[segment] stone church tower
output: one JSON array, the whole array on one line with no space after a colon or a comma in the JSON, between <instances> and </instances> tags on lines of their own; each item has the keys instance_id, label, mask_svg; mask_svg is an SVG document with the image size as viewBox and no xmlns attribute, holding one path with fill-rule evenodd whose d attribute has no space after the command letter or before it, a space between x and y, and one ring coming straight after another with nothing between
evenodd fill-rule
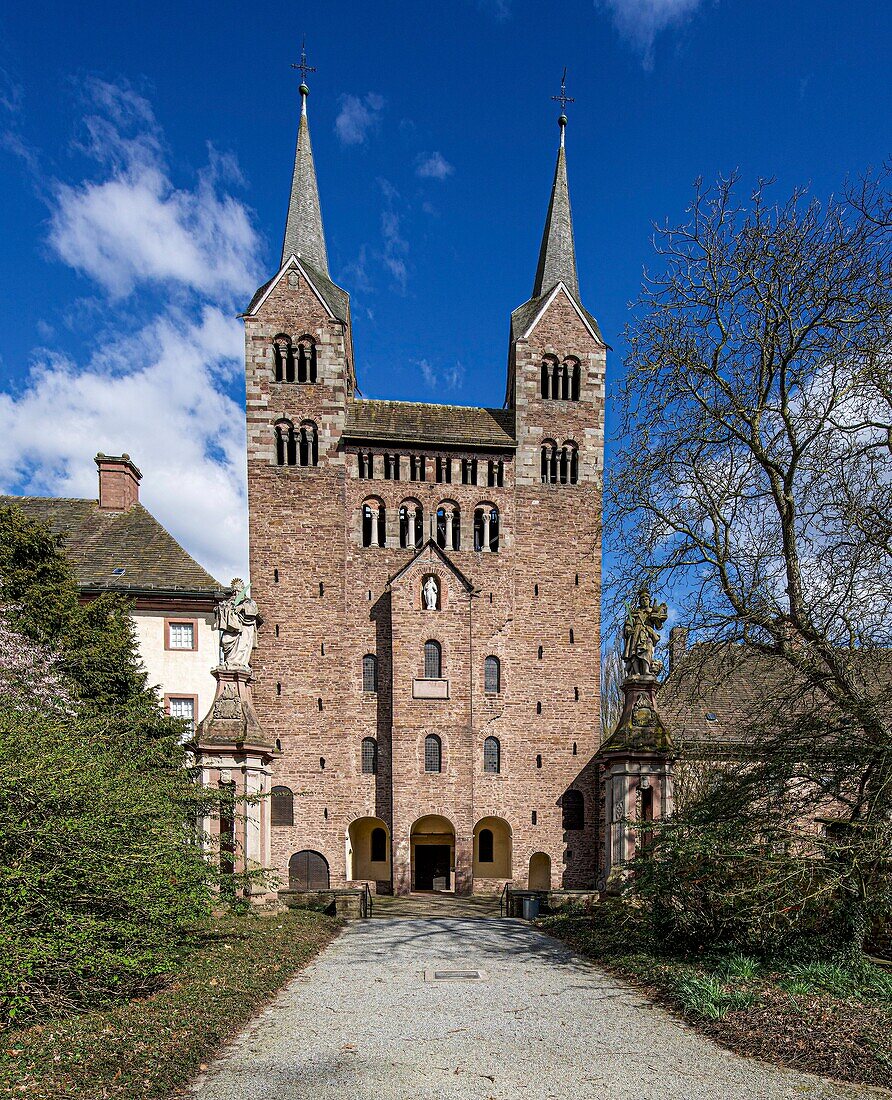
<instances>
[{"instance_id":1,"label":"stone church tower","mask_svg":"<svg viewBox=\"0 0 892 1100\"><path fill-rule=\"evenodd\" d=\"M597 324L580 301L564 147L565 117L532 296L511 315L505 407L497 410L357 398L349 297L330 277L307 114L308 87L301 84L302 104L281 268L256 294L245 313L250 557L253 593L265 617L254 662L256 713L275 744L270 845L273 869L296 889L366 882L379 892L419 889L496 892L510 879L516 888L592 888L598 868L598 791L594 757L599 740L600 532L606 349Z\"/></svg>"}]
</instances>

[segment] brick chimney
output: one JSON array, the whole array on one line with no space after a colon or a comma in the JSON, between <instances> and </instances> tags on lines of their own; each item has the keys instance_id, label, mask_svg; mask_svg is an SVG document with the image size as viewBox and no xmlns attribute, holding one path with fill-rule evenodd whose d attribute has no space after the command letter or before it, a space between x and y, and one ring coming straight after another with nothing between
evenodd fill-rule
<instances>
[{"instance_id":1,"label":"brick chimney","mask_svg":"<svg viewBox=\"0 0 892 1100\"><path fill-rule=\"evenodd\" d=\"M95 459L99 472L99 506L101 510L126 511L139 501L139 485L142 475L127 453L117 456L108 456L99 452Z\"/></svg>"},{"instance_id":2,"label":"brick chimney","mask_svg":"<svg viewBox=\"0 0 892 1100\"><path fill-rule=\"evenodd\" d=\"M688 627L677 626L670 629L668 649L669 655L669 665L668 670L670 673L675 670L682 660L687 647Z\"/></svg>"}]
</instances>

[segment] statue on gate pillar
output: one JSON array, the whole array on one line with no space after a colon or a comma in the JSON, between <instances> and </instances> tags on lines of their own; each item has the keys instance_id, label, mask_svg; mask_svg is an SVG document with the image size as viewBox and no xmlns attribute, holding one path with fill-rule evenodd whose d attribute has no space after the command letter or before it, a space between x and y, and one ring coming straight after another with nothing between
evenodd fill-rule
<instances>
[{"instance_id":1,"label":"statue on gate pillar","mask_svg":"<svg viewBox=\"0 0 892 1100\"><path fill-rule=\"evenodd\" d=\"M221 631L221 646L223 653L223 667L228 669L235 668L249 668L253 650L256 645L257 629L263 622L256 603L250 595L250 585L245 585L241 578L234 578L231 583L233 593L228 599L217 604L215 611L215 619L214 628Z\"/></svg>"}]
</instances>

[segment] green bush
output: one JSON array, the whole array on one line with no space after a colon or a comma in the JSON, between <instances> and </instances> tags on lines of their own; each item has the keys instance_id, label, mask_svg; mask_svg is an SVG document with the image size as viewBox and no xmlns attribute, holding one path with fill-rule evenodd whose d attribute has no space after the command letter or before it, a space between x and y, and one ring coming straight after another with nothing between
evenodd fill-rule
<instances>
[{"instance_id":1,"label":"green bush","mask_svg":"<svg viewBox=\"0 0 892 1100\"><path fill-rule=\"evenodd\" d=\"M109 596L81 606L70 569L47 531L12 509L0 509L0 874L0 1019L19 1021L71 1011L113 996L147 991L173 967L190 934L210 911L217 875L203 855L195 823L208 798L187 771L180 724L165 717L140 665L127 605Z\"/></svg>"},{"instance_id":2,"label":"green bush","mask_svg":"<svg viewBox=\"0 0 892 1100\"><path fill-rule=\"evenodd\" d=\"M676 976L672 981L670 987L685 1013L713 1020L721 1019L730 1011L745 1009L754 1003L757 998L754 994L743 990L731 988L717 975L692 971Z\"/></svg>"}]
</instances>

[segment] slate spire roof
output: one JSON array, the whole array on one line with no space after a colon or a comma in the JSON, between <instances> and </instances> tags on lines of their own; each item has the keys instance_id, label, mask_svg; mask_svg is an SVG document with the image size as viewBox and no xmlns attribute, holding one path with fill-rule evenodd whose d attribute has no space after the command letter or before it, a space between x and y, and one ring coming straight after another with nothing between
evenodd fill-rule
<instances>
[{"instance_id":1,"label":"slate spire roof","mask_svg":"<svg viewBox=\"0 0 892 1100\"><path fill-rule=\"evenodd\" d=\"M292 254L329 279L328 259L323 227L317 180L310 139L307 111L307 98L309 90L306 84L301 84L300 90L302 102L282 256L283 265Z\"/></svg>"},{"instance_id":2,"label":"slate spire roof","mask_svg":"<svg viewBox=\"0 0 892 1100\"><path fill-rule=\"evenodd\" d=\"M561 280L576 299L579 295L571 210L567 174L564 138L566 119L562 114L560 121L561 137L554 177L533 290L533 298L538 298L552 289Z\"/></svg>"}]
</instances>

